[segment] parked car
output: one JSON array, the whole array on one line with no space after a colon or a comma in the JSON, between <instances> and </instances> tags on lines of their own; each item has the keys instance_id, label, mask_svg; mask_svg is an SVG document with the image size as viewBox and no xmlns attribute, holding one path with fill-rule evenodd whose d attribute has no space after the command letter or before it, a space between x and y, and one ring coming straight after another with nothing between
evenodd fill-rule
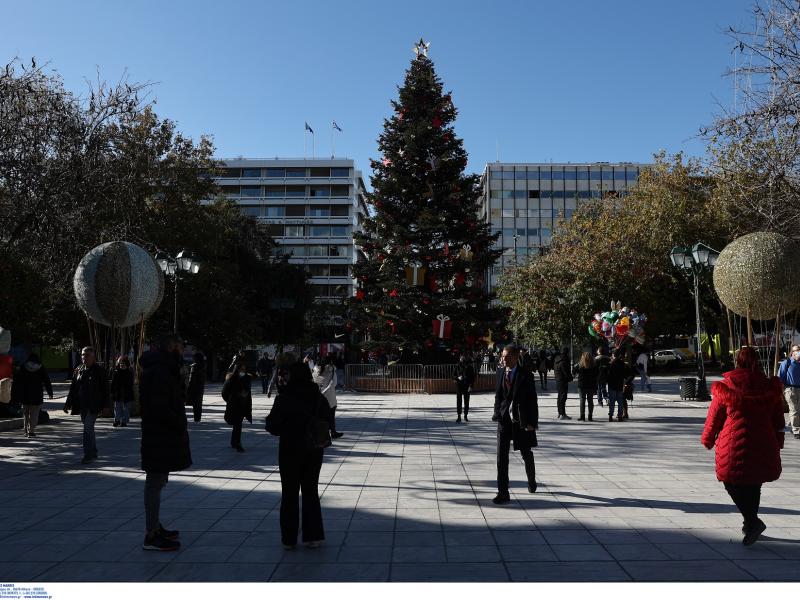
<instances>
[{"instance_id":1,"label":"parked car","mask_svg":"<svg viewBox=\"0 0 800 600\"><path fill-rule=\"evenodd\" d=\"M654 357L655 364L658 366L679 366L684 360L682 354L676 350L661 350L655 352Z\"/></svg>"}]
</instances>

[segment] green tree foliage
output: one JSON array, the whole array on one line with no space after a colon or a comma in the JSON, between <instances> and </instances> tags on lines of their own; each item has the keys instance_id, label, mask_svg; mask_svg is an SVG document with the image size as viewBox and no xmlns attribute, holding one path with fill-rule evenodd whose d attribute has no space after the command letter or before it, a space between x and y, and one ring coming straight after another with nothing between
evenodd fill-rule
<instances>
[{"instance_id":1,"label":"green tree foliage","mask_svg":"<svg viewBox=\"0 0 800 600\"><path fill-rule=\"evenodd\" d=\"M580 206L569 221L561 220L554 234L549 252L505 273L501 278L499 296L505 304L514 308L510 326L522 338L535 344L556 345L568 339L571 322L579 339L589 340L588 326L594 313L607 310L611 300L618 300L649 315L646 333L651 336L692 331L694 315L690 281L671 265L670 250L675 246L690 246L699 241L721 250L729 239L728 221L720 216L724 209L714 194L716 181L706 175L696 161L684 162L680 155L669 158L658 155L654 167L643 172L638 186L625 197L591 201ZM722 314L709 279L702 282L701 293L707 316L712 323Z\"/></svg>"},{"instance_id":2,"label":"green tree foliage","mask_svg":"<svg viewBox=\"0 0 800 600\"><path fill-rule=\"evenodd\" d=\"M421 51L407 71L398 101L391 101L395 113L386 120L378 142L383 159L371 162L373 169L371 203L375 213L364 222L364 232L356 235L356 240L368 258L354 268L360 288L352 302L354 317L349 325L366 337L366 347L428 352L439 346L439 340L433 333L432 322L439 314L448 316L452 325L452 338L445 341L451 349L475 348L490 330L499 331L502 321L497 311L490 308L490 297L485 291L485 274L500 253L492 247L497 235L490 234L489 225L478 221L477 215L481 193L478 176L463 174L468 160L461 141L452 129L457 113L449 93L445 94L432 61ZM408 271L415 263L427 271L424 285L415 285Z\"/></svg>"},{"instance_id":3,"label":"green tree foliage","mask_svg":"<svg viewBox=\"0 0 800 600\"><path fill-rule=\"evenodd\" d=\"M304 272L275 254L276 244L253 219L243 216L235 203L216 197L219 191L211 176L216 172L212 141L204 136L197 143L181 134L172 120L158 118L151 105L139 98L145 87L124 81L112 86L100 83L89 91L89 98L80 98L65 90L59 76L15 60L0 72L0 261L0 296L3 326L11 328L17 341L35 339L56 344L73 333L78 341L86 338L86 321L75 305L71 282L76 267L83 254L100 243L121 239L141 245L149 251L163 250L175 254L186 247L203 260L200 273L180 281L179 332L208 352L218 349L225 352L246 343L269 341L279 317L269 309L270 294L296 295L298 311L304 312L310 300ZM150 323L150 333L171 331L174 289L167 283L164 301ZM291 318L292 327L302 334L303 318Z\"/></svg>"}]
</instances>

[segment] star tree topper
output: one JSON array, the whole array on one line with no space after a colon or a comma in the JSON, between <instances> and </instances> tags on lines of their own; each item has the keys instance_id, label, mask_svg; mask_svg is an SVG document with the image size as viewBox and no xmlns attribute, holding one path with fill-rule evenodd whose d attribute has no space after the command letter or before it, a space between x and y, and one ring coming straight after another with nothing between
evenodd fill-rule
<instances>
[{"instance_id":1,"label":"star tree topper","mask_svg":"<svg viewBox=\"0 0 800 600\"><path fill-rule=\"evenodd\" d=\"M430 44L425 42L423 38L420 38L419 42L417 42L413 48L415 55L419 57L421 55L427 58L428 54L428 51Z\"/></svg>"}]
</instances>

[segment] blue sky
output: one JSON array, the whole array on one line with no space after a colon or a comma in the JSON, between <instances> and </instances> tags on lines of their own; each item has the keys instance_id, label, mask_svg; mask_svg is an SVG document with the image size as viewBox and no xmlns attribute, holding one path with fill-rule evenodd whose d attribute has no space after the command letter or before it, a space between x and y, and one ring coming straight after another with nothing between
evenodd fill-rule
<instances>
[{"instance_id":1,"label":"blue sky","mask_svg":"<svg viewBox=\"0 0 800 600\"><path fill-rule=\"evenodd\" d=\"M430 55L461 114L455 125L470 155L469 170L479 171L498 154L503 161L648 161L658 149L701 156L705 144L695 137L700 126L733 100L732 83L721 75L732 66L732 41L723 33L729 25L747 26L751 21L751 0L525 1L346 1L327 2L183 1L36 1L0 0L4 23L0 23L0 60L35 57L60 72L69 88L81 92L99 68L102 77L115 81L126 69L132 81L152 81L157 113L175 120L187 135L212 134L220 157L303 156L303 122L315 127L317 156L330 156L330 122L335 119L344 131L337 135L336 155L354 158L361 169L368 173L368 159L377 157L376 139L411 58L411 46L421 35L431 43Z\"/></svg>"}]
</instances>

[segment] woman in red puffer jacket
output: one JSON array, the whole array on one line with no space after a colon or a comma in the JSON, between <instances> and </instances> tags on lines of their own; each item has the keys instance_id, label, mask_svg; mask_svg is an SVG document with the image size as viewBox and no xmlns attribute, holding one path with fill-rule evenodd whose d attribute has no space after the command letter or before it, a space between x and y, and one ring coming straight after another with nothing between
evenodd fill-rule
<instances>
[{"instance_id":1,"label":"woman in red puffer jacket","mask_svg":"<svg viewBox=\"0 0 800 600\"><path fill-rule=\"evenodd\" d=\"M724 374L723 380L712 384L712 399L701 440L708 450L716 445L716 473L744 518L742 530L744 534L743 544L752 545L767 526L757 517L762 483L777 480L781 473L780 451L784 442L784 421L782 399L783 385L777 377L767 377L762 373L755 349L743 346L737 354L735 369Z\"/></svg>"}]
</instances>

